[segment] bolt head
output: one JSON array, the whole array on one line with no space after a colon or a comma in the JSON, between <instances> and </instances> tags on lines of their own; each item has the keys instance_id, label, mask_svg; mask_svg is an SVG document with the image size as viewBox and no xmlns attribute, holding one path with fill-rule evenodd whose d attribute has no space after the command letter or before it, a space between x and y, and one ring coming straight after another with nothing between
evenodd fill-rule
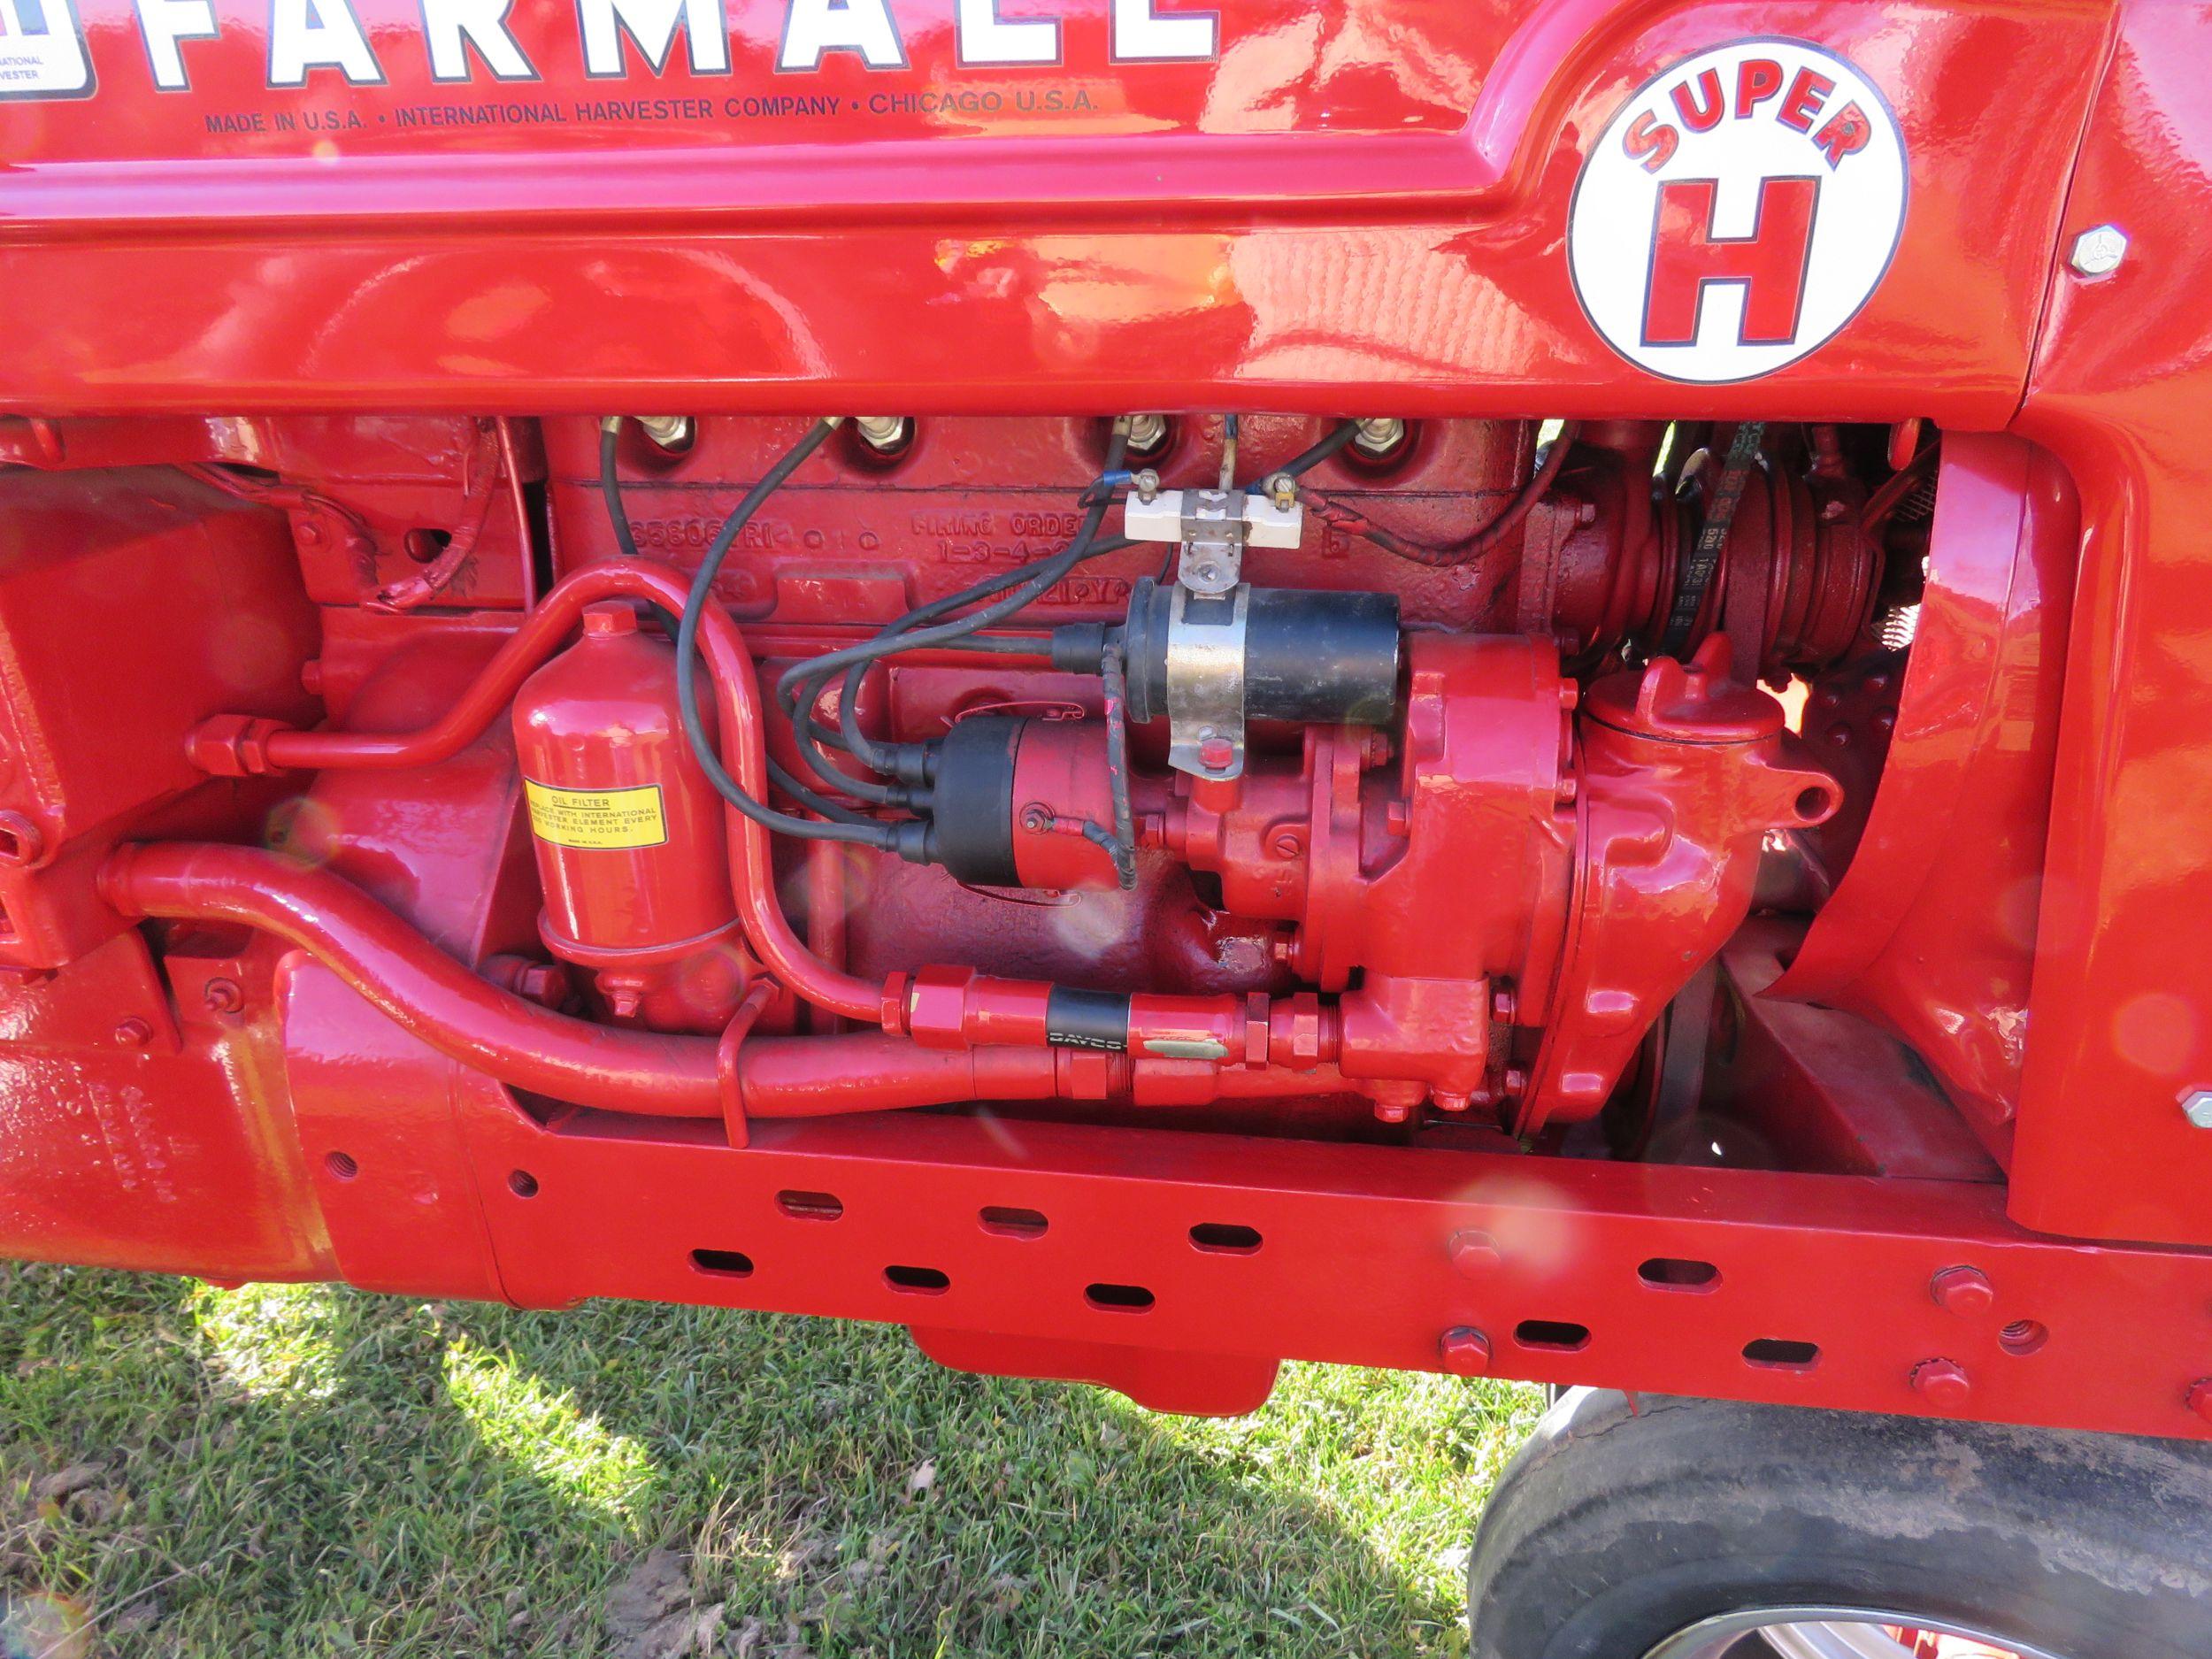
<instances>
[{"instance_id":1,"label":"bolt head","mask_svg":"<svg viewBox=\"0 0 2212 1659\"><path fill-rule=\"evenodd\" d=\"M1369 418L1359 420L1353 442L1355 447L1369 456L1379 457L1386 454L1402 442L1406 432L1405 421L1397 418Z\"/></svg>"},{"instance_id":2,"label":"bolt head","mask_svg":"<svg viewBox=\"0 0 2212 1659\"><path fill-rule=\"evenodd\" d=\"M1971 1394L1970 1381L1963 1367L1947 1358L1932 1358L1921 1361L1913 1370L1910 1379L1912 1389L1932 1406L1945 1409L1962 1409Z\"/></svg>"},{"instance_id":3,"label":"bolt head","mask_svg":"<svg viewBox=\"0 0 2212 1659\"><path fill-rule=\"evenodd\" d=\"M644 415L634 418L640 428L651 442L663 449L673 450L687 447L693 439L693 423L690 416Z\"/></svg>"},{"instance_id":4,"label":"bolt head","mask_svg":"<svg viewBox=\"0 0 2212 1659\"><path fill-rule=\"evenodd\" d=\"M1481 1277L1497 1267L1501 1260L1501 1254L1492 1235L1480 1230L1466 1229L1454 1233L1448 1242L1448 1250L1455 1270L1467 1277Z\"/></svg>"},{"instance_id":5,"label":"bolt head","mask_svg":"<svg viewBox=\"0 0 2212 1659\"><path fill-rule=\"evenodd\" d=\"M2186 1120L2195 1128L2212 1130L2212 1088L2196 1088L2190 1091L2182 1098L2181 1104Z\"/></svg>"},{"instance_id":6,"label":"bolt head","mask_svg":"<svg viewBox=\"0 0 2212 1659\"><path fill-rule=\"evenodd\" d=\"M113 1032L114 1041L120 1046L134 1048L145 1048L151 1041L153 1034L152 1028L147 1021L136 1017L129 1017L119 1022Z\"/></svg>"},{"instance_id":7,"label":"bolt head","mask_svg":"<svg viewBox=\"0 0 2212 1659\"><path fill-rule=\"evenodd\" d=\"M1230 765L1235 757L1235 746L1226 738L1215 737L1202 741L1199 751L1199 760L1210 771L1221 771Z\"/></svg>"},{"instance_id":8,"label":"bolt head","mask_svg":"<svg viewBox=\"0 0 2212 1659\"><path fill-rule=\"evenodd\" d=\"M2193 1384L2186 1398L2188 1409L2207 1423L2212 1423L2212 1377L2198 1380Z\"/></svg>"},{"instance_id":9,"label":"bolt head","mask_svg":"<svg viewBox=\"0 0 2212 1659\"><path fill-rule=\"evenodd\" d=\"M1947 1311L1962 1315L1987 1313L1995 1304L1994 1289L1985 1273L1970 1265L1957 1265L1941 1269L1932 1277L1930 1289L1932 1299Z\"/></svg>"},{"instance_id":10,"label":"bolt head","mask_svg":"<svg viewBox=\"0 0 2212 1659\"><path fill-rule=\"evenodd\" d=\"M1164 415L1157 413L1142 413L1131 416L1126 442L1129 449L1138 453L1148 453L1160 446L1167 434L1167 420Z\"/></svg>"},{"instance_id":11,"label":"bolt head","mask_svg":"<svg viewBox=\"0 0 2212 1659\"><path fill-rule=\"evenodd\" d=\"M1449 1374L1469 1377L1479 1377L1488 1374L1491 1363L1491 1346L1483 1332L1470 1326L1455 1326L1445 1332L1440 1340L1440 1360L1443 1370Z\"/></svg>"},{"instance_id":12,"label":"bolt head","mask_svg":"<svg viewBox=\"0 0 2212 1659\"><path fill-rule=\"evenodd\" d=\"M887 452L898 449L907 439L910 428L907 418L895 416L860 416L854 419L854 427L864 443L878 452Z\"/></svg>"},{"instance_id":13,"label":"bolt head","mask_svg":"<svg viewBox=\"0 0 2212 1659\"><path fill-rule=\"evenodd\" d=\"M2070 267L2079 275L2092 277L2108 274L2117 268L2123 261L2129 244L2129 238L2117 226L2107 223L2082 232L2075 240L2070 257Z\"/></svg>"},{"instance_id":14,"label":"bolt head","mask_svg":"<svg viewBox=\"0 0 2212 1659\"><path fill-rule=\"evenodd\" d=\"M568 999L571 988L567 970L558 964L537 963L526 966L518 976L516 989L518 995L548 1008L557 1009Z\"/></svg>"}]
</instances>

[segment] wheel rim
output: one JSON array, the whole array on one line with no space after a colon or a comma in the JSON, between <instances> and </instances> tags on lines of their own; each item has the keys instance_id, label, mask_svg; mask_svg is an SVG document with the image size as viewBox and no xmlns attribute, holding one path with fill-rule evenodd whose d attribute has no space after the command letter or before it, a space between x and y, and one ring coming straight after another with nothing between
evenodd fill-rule
<instances>
[{"instance_id":1,"label":"wheel rim","mask_svg":"<svg viewBox=\"0 0 2212 1659\"><path fill-rule=\"evenodd\" d=\"M1904 1612L1826 1607L1789 1607L1739 1611L1702 1621L1659 1643L1643 1659L2060 1659L2062 1655L2004 1637Z\"/></svg>"}]
</instances>

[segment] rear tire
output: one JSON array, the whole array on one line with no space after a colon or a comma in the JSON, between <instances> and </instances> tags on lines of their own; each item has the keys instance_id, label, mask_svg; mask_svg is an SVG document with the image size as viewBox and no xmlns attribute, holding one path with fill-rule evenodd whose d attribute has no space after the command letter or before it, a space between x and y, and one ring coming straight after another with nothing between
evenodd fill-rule
<instances>
[{"instance_id":1,"label":"rear tire","mask_svg":"<svg viewBox=\"0 0 2212 1659\"><path fill-rule=\"evenodd\" d=\"M1502 1480L1483 1516L1469 1565L1473 1659L1640 1659L1701 1621L1751 1609L1849 1609L1910 1615L2066 1659L2200 1659L2212 1651L2212 1446L1686 1399L1576 1389L1555 1404Z\"/></svg>"}]
</instances>

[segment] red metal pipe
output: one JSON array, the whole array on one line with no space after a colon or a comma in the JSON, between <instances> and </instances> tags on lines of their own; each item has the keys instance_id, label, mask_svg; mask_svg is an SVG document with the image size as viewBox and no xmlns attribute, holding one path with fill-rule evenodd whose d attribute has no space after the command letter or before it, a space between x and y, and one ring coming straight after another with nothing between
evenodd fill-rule
<instances>
[{"instance_id":1,"label":"red metal pipe","mask_svg":"<svg viewBox=\"0 0 2212 1659\"><path fill-rule=\"evenodd\" d=\"M517 1087L578 1105L639 1115L708 1118L724 1116L714 1038L675 1036L597 1025L559 1015L480 979L396 914L336 875L257 849L181 841L120 848L100 871L99 886L108 902L128 916L239 924L266 931L308 952L407 1031L440 1052ZM1295 1072L1271 1067L1217 1071L1190 1063L1109 1062L1085 1051L1049 1048L931 1048L879 1031L832 1036L755 1039L740 1050L738 1070L743 1111L749 1118L811 1117L990 1100L1134 1098L1179 1105L1231 1096L1333 1093L1346 1087L1331 1066Z\"/></svg>"},{"instance_id":2,"label":"red metal pipe","mask_svg":"<svg viewBox=\"0 0 2212 1659\"><path fill-rule=\"evenodd\" d=\"M804 870L808 905L807 940L810 949L830 968L842 972L848 959L848 932L845 848L841 842L817 840L807 844ZM841 1029L842 1023L833 1012L817 1009L811 1027L818 1034L833 1034Z\"/></svg>"},{"instance_id":3,"label":"red metal pipe","mask_svg":"<svg viewBox=\"0 0 2212 1659\"><path fill-rule=\"evenodd\" d=\"M536 539L521 471L513 419L501 415L495 420L502 461L517 522L521 565L520 574L524 611L535 607L538 596L536 588Z\"/></svg>"},{"instance_id":4,"label":"red metal pipe","mask_svg":"<svg viewBox=\"0 0 2212 1659\"><path fill-rule=\"evenodd\" d=\"M599 1025L562 1016L492 985L435 948L419 931L338 876L259 849L200 843L166 843L120 848L103 868L99 885L108 902L128 916L238 923L269 932L309 952L411 1033L450 1056L515 1086L580 1105L657 1116L720 1116L715 1042Z\"/></svg>"},{"instance_id":5,"label":"red metal pipe","mask_svg":"<svg viewBox=\"0 0 2212 1659\"><path fill-rule=\"evenodd\" d=\"M652 601L680 615L688 597L687 582L665 565L626 562L589 565L552 588L441 719L411 733L275 730L267 724L224 716L203 724L188 742L190 756L203 769L224 776L285 770L406 768L433 764L456 755L505 711L525 680L567 639L588 603L614 597ZM732 886L747 938L770 973L803 1000L875 1025L884 1016L884 993L879 986L831 968L809 950L792 928L777 899L766 830L733 808L727 812ZM726 766L755 800L765 800L765 749L760 697L753 661L734 623L719 606L709 606L703 618L699 639L711 672Z\"/></svg>"}]
</instances>

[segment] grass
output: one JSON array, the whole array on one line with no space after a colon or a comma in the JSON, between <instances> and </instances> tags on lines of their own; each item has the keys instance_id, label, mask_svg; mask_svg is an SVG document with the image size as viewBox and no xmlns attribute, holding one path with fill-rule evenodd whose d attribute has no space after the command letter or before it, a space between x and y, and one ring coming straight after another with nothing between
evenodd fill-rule
<instances>
[{"instance_id":1,"label":"grass","mask_svg":"<svg viewBox=\"0 0 2212 1659\"><path fill-rule=\"evenodd\" d=\"M555 1317L467 1304L424 1305L323 1286L212 1286L94 1271L0 1268L0 1548L6 1659L388 1655L780 1659L962 1655L1430 1655L1463 1653L1462 1563L1481 1500L1540 1404L1532 1389L1321 1366L1290 1367L1264 1411L1227 1423L1161 1417L1083 1386L978 1379L938 1370L895 1330L702 1310L603 1304Z\"/></svg>"}]
</instances>

